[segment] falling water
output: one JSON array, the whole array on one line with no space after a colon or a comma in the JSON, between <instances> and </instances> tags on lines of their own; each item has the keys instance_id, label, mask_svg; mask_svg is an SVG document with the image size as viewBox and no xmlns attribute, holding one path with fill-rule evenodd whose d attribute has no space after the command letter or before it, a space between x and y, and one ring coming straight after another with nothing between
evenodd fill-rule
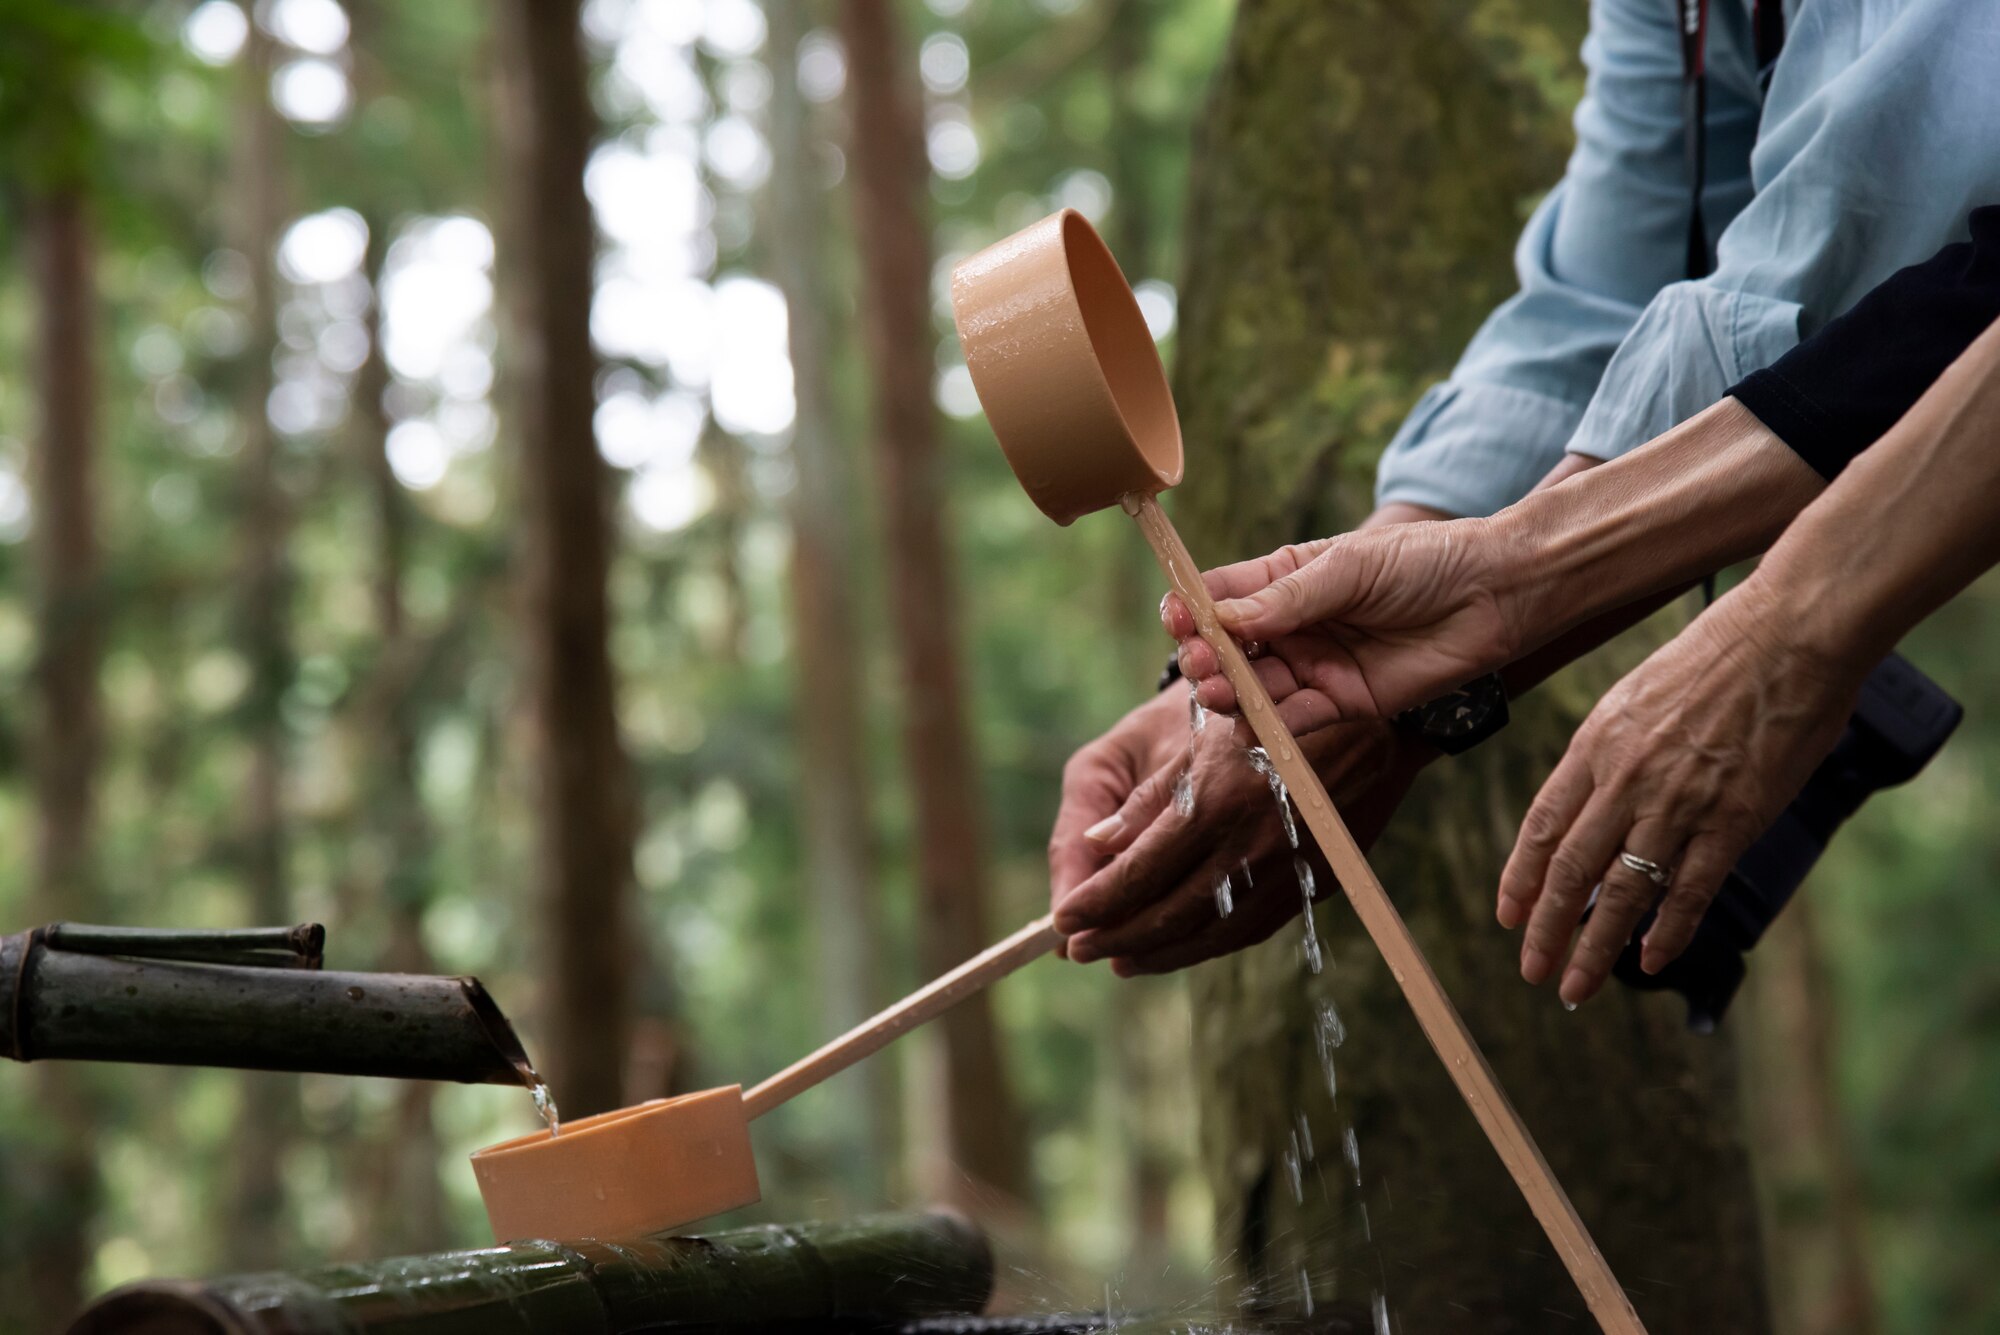
<instances>
[{"instance_id":1,"label":"falling water","mask_svg":"<svg viewBox=\"0 0 2000 1335\"><path fill-rule=\"evenodd\" d=\"M1197 689L1191 681L1188 693L1190 730L1186 764L1176 778L1172 798L1175 811L1183 818L1192 817L1194 810L1194 795L1192 781L1192 772L1196 757L1197 742L1206 725L1208 714L1199 701Z\"/></svg>"},{"instance_id":2,"label":"falling water","mask_svg":"<svg viewBox=\"0 0 2000 1335\"><path fill-rule=\"evenodd\" d=\"M1390 1335L1390 1325L1386 1296L1377 1290L1373 1296L1373 1310L1374 1326L1376 1335Z\"/></svg>"},{"instance_id":3,"label":"falling water","mask_svg":"<svg viewBox=\"0 0 2000 1335\"><path fill-rule=\"evenodd\" d=\"M1324 960L1317 932L1313 908L1315 893L1314 873L1303 857L1294 855L1293 864L1303 902L1304 942L1304 956L1308 970L1315 975L1322 971Z\"/></svg>"},{"instance_id":4,"label":"falling water","mask_svg":"<svg viewBox=\"0 0 2000 1335\"><path fill-rule=\"evenodd\" d=\"M1213 892L1216 906L1219 916L1226 918L1232 913L1234 905L1232 882L1229 873L1224 873L1216 883Z\"/></svg>"},{"instance_id":5,"label":"falling water","mask_svg":"<svg viewBox=\"0 0 2000 1335\"><path fill-rule=\"evenodd\" d=\"M1343 1152L1353 1174L1354 1182L1358 1188L1361 1184L1361 1173L1359 1161L1358 1141L1353 1127L1349 1125L1344 1132Z\"/></svg>"},{"instance_id":6,"label":"falling water","mask_svg":"<svg viewBox=\"0 0 2000 1335\"><path fill-rule=\"evenodd\" d=\"M1277 803L1289 845L1296 850L1300 846L1288 790L1265 748L1258 746L1248 749L1248 758L1253 770L1265 777Z\"/></svg>"},{"instance_id":7,"label":"falling water","mask_svg":"<svg viewBox=\"0 0 2000 1335\"><path fill-rule=\"evenodd\" d=\"M1294 1131L1291 1135L1290 1147L1281 1154L1291 1192L1296 1203L1303 1204L1304 1197L1303 1184L1303 1164L1298 1134Z\"/></svg>"},{"instance_id":8,"label":"falling water","mask_svg":"<svg viewBox=\"0 0 2000 1335\"><path fill-rule=\"evenodd\" d=\"M535 1074L529 1089L536 1111L552 1138L560 1134L560 1115L550 1087L539 1075Z\"/></svg>"}]
</instances>

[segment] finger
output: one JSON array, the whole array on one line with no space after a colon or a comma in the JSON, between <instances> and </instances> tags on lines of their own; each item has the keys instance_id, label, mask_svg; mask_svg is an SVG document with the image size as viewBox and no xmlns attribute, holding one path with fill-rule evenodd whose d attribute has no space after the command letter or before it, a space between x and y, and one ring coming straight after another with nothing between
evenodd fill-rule
<instances>
[{"instance_id":1,"label":"finger","mask_svg":"<svg viewBox=\"0 0 2000 1335\"><path fill-rule=\"evenodd\" d=\"M1241 639L1271 639L1291 633L1312 622L1335 619L1356 603L1366 588L1361 564L1342 559L1337 545L1321 551L1307 563L1258 590L1216 603L1217 620Z\"/></svg>"},{"instance_id":2,"label":"finger","mask_svg":"<svg viewBox=\"0 0 2000 1335\"><path fill-rule=\"evenodd\" d=\"M1253 879L1237 875L1234 885L1235 907L1228 917L1219 916L1172 941L1150 949L1112 958L1113 972L1122 977L1171 972L1242 949L1265 940L1297 918L1301 902L1288 868L1283 870L1278 863L1267 859Z\"/></svg>"},{"instance_id":3,"label":"finger","mask_svg":"<svg viewBox=\"0 0 2000 1335\"><path fill-rule=\"evenodd\" d=\"M1084 840L1100 855L1111 856L1130 846L1171 802L1186 766L1178 761L1159 768L1137 785L1114 812L1083 831Z\"/></svg>"},{"instance_id":4,"label":"finger","mask_svg":"<svg viewBox=\"0 0 2000 1335\"><path fill-rule=\"evenodd\" d=\"M1537 900L1550 859L1588 800L1595 780L1574 744L1543 785L1522 822L1517 839L1502 872L1495 915L1502 926L1510 930L1526 921Z\"/></svg>"},{"instance_id":5,"label":"finger","mask_svg":"<svg viewBox=\"0 0 2000 1335\"><path fill-rule=\"evenodd\" d=\"M1182 639L1177 650L1177 660L1184 677L1192 682L1197 682L1220 673L1220 664L1213 648L1204 640L1195 635Z\"/></svg>"},{"instance_id":6,"label":"finger","mask_svg":"<svg viewBox=\"0 0 2000 1335\"><path fill-rule=\"evenodd\" d=\"M1132 844L1075 889L1055 908L1055 927L1066 936L1074 937L1088 930L1116 925L1171 892L1202 859L1214 834L1212 816L1205 819L1184 818L1169 809L1148 823ZM1075 941L1071 941L1071 958L1079 958Z\"/></svg>"},{"instance_id":7,"label":"finger","mask_svg":"<svg viewBox=\"0 0 2000 1335\"><path fill-rule=\"evenodd\" d=\"M1233 714L1237 712L1238 700L1234 687L1226 677L1218 674L1203 679L1196 684L1196 697L1205 710L1222 714Z\"/></svg>"},{"instance_id":8,"label":"finger","mask_svg":"<svg viewBox=\"0 0 2000 1335\"><path fill-rule=\"evenodd\" d=\"M1521 959L1522 977L1536 986L1547 980L1561 962L1593 887L1599 882L1633 822L1625 803L1602 790L1593 794L1547 862L1544 877L1524 937Z\"/></svg>"},{"instance_id":9,"label":"finger","mask_svg":"<svg viewBox=\"0 0 2000 1335\"><path fill-rule=\"evenodd\" d=\"M1253 593L1305 566L1335 540L1327 538L1285 546L1263 556L1211 569L1203 573L1204 584L1211 597L1218 600L1239 598Z\"/></svg>"},{"instance_id":10,"label":"finger","mask_svg":"<svg viewBox=\"0 0 2000 1335\"><path fill-rule=\"evenodd\" d=\"M1564 1002L1575 1007L1596 994L1629 941L1636 926L1663 894L1648 876L1625 865L1615 855L1605 870L1598 894L1560 983L1559 994ZM1684 838L1661 817L1645 817L1636 822L1623 840L1621 847L1664 867L1672 867L1679 859Z\"/></svg>"},{"instance_id":11,"label":"finger","mask_svg":"<svg viewBox=\"0 0 2000 1335\"><path fill-rule=\"evenodd\" d=\"M1278 716L1295 738L1342 721L1345 716L1332 699L1315 688L1300 688L1275 703Z\"/></svg>"},{"instance_id":12,"label":"finger","mask_svg":"<svg viewBox=\"0 0 2000 1335\"><path fill-rule=\"evenodd\" d=\"M1077 886L1108 863L1109 857L1085 837L1084 831L1102 822L1107 813L1116 813L1127 793L1123 769L1093 745L1078 752L1065 767L1061 801L1048 844L1051 910ZM1059 942L1056 953L1067 956L1066 946Z\"/></svg>"},{"instance_id":13,"label":"finger","mask_svg":"<svg viewBox=\"0 0 2000 1335\"><path fill-rule=\"evenodd\" d=\"M1717 833L1697 834L1683 853L1671 887L1660 913L1642 941L1641 967L1647 974L1656 974L1686 949L1714 897L1750 841L1748 836L1739 837Z\"/></svg>"},{"instance_id":14,"label":"finger","mask_svg":"<svg viewBox=\"0 0 2000 1335\"><path fill-rule=\"evenodd\" d=\"M1234 846L1210 855L1167 895L1137 911L1121 923L1080 933L1070 939L1074 958L1081 960L1127 956L1164 948L1224 918L1218 905L1225 899L1218 888L1227 877L1231 881L1227 898L1233 913L1236 888L1232 874L1239 856Z\"/></svg>"},{"instance_id":15,"label":"finger","mask_svg":"<svg viewBox=\"0 0 2000 1335\"><path fill-rule=\"evenodd\" d=\"M1180 595L1171 591L1163 596L1159 609L1162 622L1169 635L1182 641L1196 634L1197 628L1191 612Z\"/></svg>"}]
</instances>

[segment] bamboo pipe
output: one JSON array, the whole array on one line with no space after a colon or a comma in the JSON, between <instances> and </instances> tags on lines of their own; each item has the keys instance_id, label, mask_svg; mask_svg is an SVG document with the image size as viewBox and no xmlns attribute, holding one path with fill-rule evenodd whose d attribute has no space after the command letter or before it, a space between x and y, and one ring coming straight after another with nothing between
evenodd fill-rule
<instances>
[{"instance_id":1,"label":"bamboo pipe","mask_svg":"<svg viewBox=\"0 0 2000 1335\"><path fill-rule=\"evenodd\" d=\"M126 1286L94 1302L70 1328L70 1335L274 1335L621 1335L642 1329L699 1332L794 1329L793 1323L842 1329L893 1329L912 1319L976 1313L991 1294L993 1265L987 1241L977 1228L956 1214L932 1213L731 1230L702 1238L650 1237L619 1243L529 1241L503 1247L329 1266L302 1272L242 1275L198 1282L157 1280Z\"/></svg>"}]
</instances>

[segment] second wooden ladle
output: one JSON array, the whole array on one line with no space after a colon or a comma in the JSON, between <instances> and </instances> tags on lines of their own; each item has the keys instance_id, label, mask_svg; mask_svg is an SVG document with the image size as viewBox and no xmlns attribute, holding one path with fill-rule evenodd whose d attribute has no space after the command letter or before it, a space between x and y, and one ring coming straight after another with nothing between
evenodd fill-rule
<instances>
[{"instance_id":1,"label":"second wooden ladle","mask_svg":"<svg viewBox=\"0 0 2000 1335\"><path fill-rule=\"evenodd\" d=\"M1636 1313L1480 1050L1235 640L1220 626L1200 572L1156 498L1182 479L1183 441L1166 377L1134 296L1107 247L1080 213L1065 209L964 260L953 272L951 296L960 339L986 417L1017 476L1036 504L1060 524L1117 505L1138 522L1171 586L1186 601L1203 639L1213 648L1249 722L1450 1076L1546 1232L1602 1329L1622 1335L1644 1332Z\"/></svg>"}]
</instances>

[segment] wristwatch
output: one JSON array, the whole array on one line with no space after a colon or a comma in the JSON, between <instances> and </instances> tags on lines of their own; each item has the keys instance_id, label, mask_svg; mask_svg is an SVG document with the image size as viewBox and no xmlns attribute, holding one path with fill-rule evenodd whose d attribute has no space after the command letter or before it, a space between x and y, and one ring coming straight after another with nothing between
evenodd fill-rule
<instances>
[{"instance_id":1,"label":"wristwatch","mask_svg":"<svg viewBox=\"0 0 2000 1335\"><path fill-rule=\"evenodd\" d=\"M1395 716L1394 723L1399 730L1432 746L1447 755L1460 755L1498 732L1508 723L1507 694L1499 674L1493 671L1450 692Z\"/></svg>"}]
</instances>

